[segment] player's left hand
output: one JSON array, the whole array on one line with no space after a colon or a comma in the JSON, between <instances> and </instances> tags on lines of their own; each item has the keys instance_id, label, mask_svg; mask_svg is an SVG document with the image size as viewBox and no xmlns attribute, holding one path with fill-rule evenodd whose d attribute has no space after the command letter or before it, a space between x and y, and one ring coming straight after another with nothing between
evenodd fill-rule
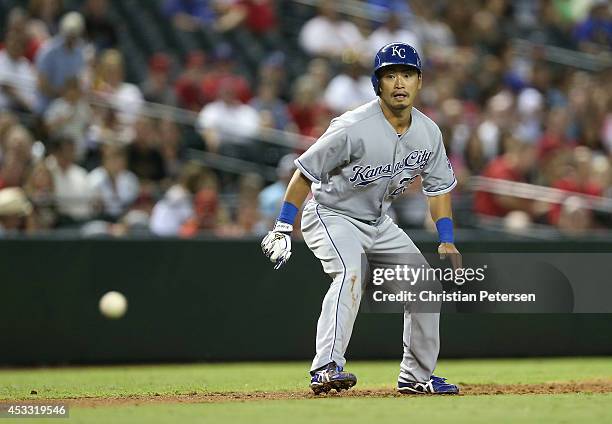
<instances>
[{"instance_id":1,"label":"player's left hand","mask_svg":"<svg viewBox=\"0 0 612 424\"><path fill-rule=\"evenodd\" d=\"M438 252L442 261L448 257L450 260L452 265L455 270L462 268L462 258L460 253L455 246L454 243L441 243L438 248Z\"/></svg>"}]
</instances>

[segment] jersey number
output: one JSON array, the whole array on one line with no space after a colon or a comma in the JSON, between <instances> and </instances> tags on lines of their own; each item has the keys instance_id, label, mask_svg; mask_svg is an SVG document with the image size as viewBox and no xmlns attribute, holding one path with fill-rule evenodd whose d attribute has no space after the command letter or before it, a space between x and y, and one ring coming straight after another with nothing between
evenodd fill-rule
<instances>
[{"instance_id":1,"label":"jersey number","mask_svg":"<svg viewBox=\"0 0 612 424\"><path fill-rule=\"evenodd\" d=\"M388 197L392 199L394 199L403 193L406 189L413 181L416 177L417 176L412 176L414 177L404 178L399 182L399 186L389 193Z\"/></svg>"}]
</instances>

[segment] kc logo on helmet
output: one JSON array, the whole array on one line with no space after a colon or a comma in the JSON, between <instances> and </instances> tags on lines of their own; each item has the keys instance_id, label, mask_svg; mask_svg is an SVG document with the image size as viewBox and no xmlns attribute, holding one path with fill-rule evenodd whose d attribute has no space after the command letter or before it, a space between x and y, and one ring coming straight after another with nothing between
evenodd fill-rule
<instances>
[{"instance_id":1,"label":"kc logo on helmet","mask_svg":"<svg viewBox=\"0 0 612 424\"><path fill-rule=\"evenodd\" d=\"M392 56L398 56L403 59L405 59L405 48L401 48L398 46L394 46L396 45L392 46Z\"/></svg>"}]
</instances>

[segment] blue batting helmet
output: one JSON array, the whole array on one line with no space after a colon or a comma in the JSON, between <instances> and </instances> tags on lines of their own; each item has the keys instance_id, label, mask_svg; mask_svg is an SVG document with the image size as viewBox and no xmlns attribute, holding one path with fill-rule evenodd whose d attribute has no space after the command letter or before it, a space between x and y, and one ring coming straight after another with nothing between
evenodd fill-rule
<instances>
[{"instance_id":1,"label":"blue batting helmet","mask_svg":"<svg viewBox=\"0 0 612 424\"><path fill-rule=\"evenodd\" d=\"M379 94L379 79L377 73L381 68L392 65L404 65L414 67L421 73L421 60L415 48L405 43L397 42L384 45L375 56L373 73L371 79L374 90L377 95Z\"/></svg>"}]
</instances>

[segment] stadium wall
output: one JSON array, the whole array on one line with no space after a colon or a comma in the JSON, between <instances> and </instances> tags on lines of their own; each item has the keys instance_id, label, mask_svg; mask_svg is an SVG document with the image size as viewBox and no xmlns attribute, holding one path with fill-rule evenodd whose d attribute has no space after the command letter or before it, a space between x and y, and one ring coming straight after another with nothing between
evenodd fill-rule
<instances>
[{"instance_id":1,"label":"stadium wall","mask_svg":"<svg viewBox=\"0 0 612 424\"><path fill-rule=\"evenodd\" d=\"M313 354L315 328L322 298L329 282L318 263L303 243L296 243L290 266L275 272L260 254L259 241L192 240L124 240L102 239L76 240L26 240L0 240L0 365L35 364L186 361L281 360L310 359ZM445 314L441 319L442 357L478 357L612 354L612 314ZM402 348L402 316L397 314L365 314L358 317L348 359L385 358L400 359ZM487 243L462 243L463 251L611 251L612 243ZM129 303L128 313L120 320L107 320L97 311L100 296L111 289L125 293ZM422 251L435 251L435 243L420 243Z\"/></svg>"}]
</instances>

